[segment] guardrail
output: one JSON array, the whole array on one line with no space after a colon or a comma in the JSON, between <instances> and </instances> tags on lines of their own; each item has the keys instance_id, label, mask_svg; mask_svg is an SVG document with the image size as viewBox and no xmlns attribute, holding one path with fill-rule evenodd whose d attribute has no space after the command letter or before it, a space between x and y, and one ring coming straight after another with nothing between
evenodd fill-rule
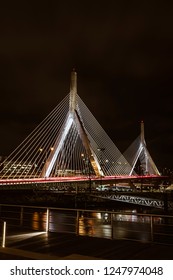
<instances>
[{"instance_id":1,"label":"guardrail","mask_svg":"<svg viewBox=\"0 0 173 280\"><path fill-rule=\"evenodd\" d=\"M125 212L105 211L97 210L75 209L69 209L50 207L29 206L0 204L0 218L8 222L8 228L32 229L33 230L49 232L66 232L81 235L85 235L93 237L98 237L114 239L127 239L136 240L144 242L153 242L173 244L173 216L149 214L137 213L133 211L131 212ZM6 224L4 224L4 232L6 232ZM3 242L3 246L5 246L5 239Z\"/></svg>"}]
</instances>

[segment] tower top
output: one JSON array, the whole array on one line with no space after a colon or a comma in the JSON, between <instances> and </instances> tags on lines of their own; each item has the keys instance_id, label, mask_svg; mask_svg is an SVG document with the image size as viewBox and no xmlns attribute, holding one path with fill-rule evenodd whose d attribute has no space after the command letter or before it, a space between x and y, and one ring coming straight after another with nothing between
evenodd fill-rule
<instances>
[{"instance_id":1,"label":"tower top","mask_svg":"<svg viewBox=\"0 0 173 280\"><path fill-rule=\"evenodd\" d=\"M77 73L73 67L71 74L70 90L70 105L69 103L70 110L72 113L75 109L76 111L76 107L77 101L76 102L77 91Z\"/></svg>"},{"instance_id":2,"label":"tower top","mask_svg":"<svg viewBox=\"0 0 173 280\"><path fill-rule=\"evenodd\" d=\"M147 144L145 143L144 130L144 122L142 119L141 124L141 135L140 133L141 137L141 141L143 144Z\"/></svg>"}]
</instances>

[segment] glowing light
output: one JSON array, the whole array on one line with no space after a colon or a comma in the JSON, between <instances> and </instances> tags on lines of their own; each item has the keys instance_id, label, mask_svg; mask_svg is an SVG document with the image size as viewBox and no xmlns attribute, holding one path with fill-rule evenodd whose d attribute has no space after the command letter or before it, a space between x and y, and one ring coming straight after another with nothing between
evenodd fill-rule
<instances>
[{"instance_id":1,"label":"glowing light","mask_svg":"<svg viewBox=\"0 0 173 280\"><path fill-rule=\"evenodd\" d=\"M46 218L46 232L50 231L49 230L49 209L47 207Z\"/></svg>"},{"instance_id":2,"label":"glowing light","mask_svg":"<svg viewBox=\"0 0 173 280\"><path fill-rule=\"evenodd\" d=\"M4 220L3 225L3 236L2 243L2 247L5 248L6 232L6 223Z\"/></svg>"}]
</instances>

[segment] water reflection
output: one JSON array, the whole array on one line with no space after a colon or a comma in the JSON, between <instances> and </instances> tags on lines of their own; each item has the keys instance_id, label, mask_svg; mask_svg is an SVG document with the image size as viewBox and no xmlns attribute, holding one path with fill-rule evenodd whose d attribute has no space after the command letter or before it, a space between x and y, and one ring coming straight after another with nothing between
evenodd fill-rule
<instances>
[{"instance_id":1,"label":"water reflection","mask_svg":"<svg viewBox=\"0 0 173 280\"><path fill-rule=\"evenodd\" d=\"M46 212L39 212L35 211L32 215L32 229L35 230L43 231L45 230L46 218Z\"/></svg>"},{"instance_id":2,"label":"water reflection","mask_svg":"<svg viewBox=\"0 0 173 280\"><path fill-rule=\"evenodd\" d=\"M93 221L92 217L85 217L85 216L83 213L79 219L79 233L80 235L84 235L93 236L95 234L94 227L94 219Z\"/></svg>"},{"instance_id":3,"label":"water reflection","mask_svg":"<svg viewBox=\"0 0 173 280\"><path fill-rule=\"evenodd\" d=\"M77 211L70 211L50 210L49 217L49 231L54 232L63 232L74 233L78 232L79 235L85 235L95 237L113 238L120 239L131 239L143 241L143 242L151 240L151 217L144 215L138 215L136 210L125 212L114 213L104 212L94 212L80 211L77 218ZM32 215L32 228L35 230L45 230L46 220L46 212L35 211ZM153 217L153 225L161 225L163 221L161 217Z\"/></svg>"},{"instance_id":4,"label":"water reflection","mask_svg":"<svg viewBox=\"0 0 173 280\"><path fill-rule=\"evenodd\" d=\"M87 213L83 212L79 219L79 235L85 235L98 237L111 238L119 238L117 239L127 238L145 240L150 240L150 217L144 216L139 216L135 215L136 212L126 214L122 213L114 214L100 212L91 213Z\"/></svg>"},{"instance_id":5,"label":"water reflection","mask_svg":"<svg viewBox=\"0 0 173 280\"><path fill-rule=\"evenodd\" d=\"M64 232L75 233L76 231L76 211L60 211L52 210L50 211L49 220L49 230L53 232Z\"/></svg>"}]
</instances>

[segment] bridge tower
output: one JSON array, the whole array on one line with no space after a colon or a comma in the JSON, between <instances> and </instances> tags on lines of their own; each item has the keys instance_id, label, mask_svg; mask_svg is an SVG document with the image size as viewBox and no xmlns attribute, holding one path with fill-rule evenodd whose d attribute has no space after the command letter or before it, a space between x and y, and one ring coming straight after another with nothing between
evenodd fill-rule
<instances>
[{"instance_id":1,"label":"bridge tower","mask_svg":"<svg viewBox=\"0 0 173 280\"><path fill-rule=\"evenodd\" d=\"M160 175L160 174L147 148L145 139L144 130L144 123L142 120L140 125L141 129L141 130L139 138L133 143L129 150L133 148L134 151L134 146L136 147L137 145L137 149L135 153L135 154L131 159L133 158L133 162L131 162L132 169L129 175L132 175L133 172L138 160L139 160L140 164L140 172L144 175ZM128 157L127 154L128 156L127 150L126 153L123 155L127 158Z\"/></svg>"},{"instance_id":2,"label":"bridge tower","mask_svg":"<svg viewBox=\"0 0 173 280\"><path fill-rule=\"evenodd\" d=\"M75 70L71 71L70 91L52 111L46 117L23 141L1 164L0 173L0 178L5 179L40 178L77 176L77 177L85 175L90 179L90 176L96 176L102 178L102 176L118 176L129 175L132 168L131 159L124 157L114 143L107 134L79 96L77 92L77 74ZM142 139L142 147L145 147L145 143Z\"/></svg>"},{"instance_id":3,"label":"bridge tower","mask_svg":"<svg viewBox=\"0 0 173 280\"><path fill-rule=\"evenodd\" d=\"M70 129L73 123L74 124L75 124L77 130L80 138L84 147L86 151L87 156L96 175L97 176L103 176L103 172L97 157L91 147L90 142L88 138L87 133L84 127L79 115L77 111L77 74L74 68L71 74L70 92L69 107L69 111L62 129L60 133L60 137L56 140L53 149L52 147L52 151L46 160L41 173L41 177L45 177L46 178L50 176L52 169L59 154L62 148Z\"/></svg>"}]
</instances>

